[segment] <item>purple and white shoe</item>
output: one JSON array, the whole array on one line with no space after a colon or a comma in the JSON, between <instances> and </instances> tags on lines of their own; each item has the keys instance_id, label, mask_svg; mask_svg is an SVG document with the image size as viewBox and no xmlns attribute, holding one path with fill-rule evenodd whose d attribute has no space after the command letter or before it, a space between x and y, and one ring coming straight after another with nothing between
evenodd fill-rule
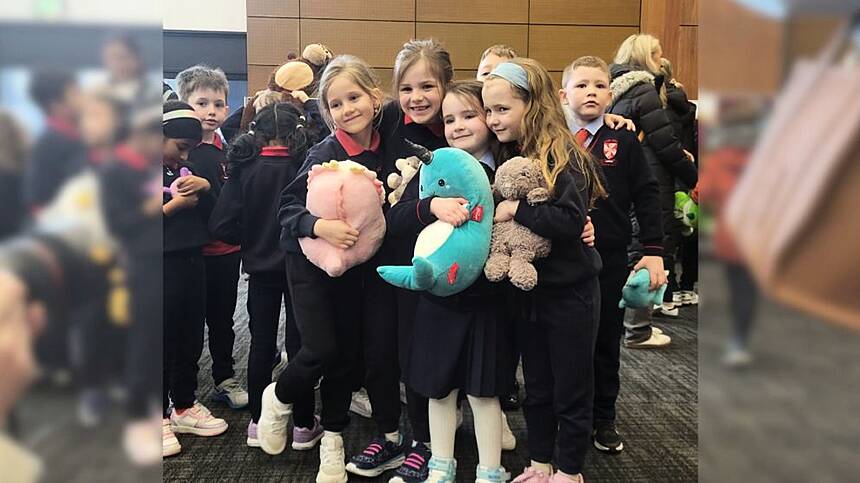
<instances>
[{"instance_id":1,"label":"purple and white shoe","mask_svg":"<svg viewBox=\"0 0 860 483\"><path fill-rule=\"evenodd\" d=\"M314 416L314 424L313 428L302 428L297 426L293 428L293 440L291 445L292 449L301 451L310 450L314 448L323 436L324 431L321 425L319 416Z\"/></svg>"}]
</instances>

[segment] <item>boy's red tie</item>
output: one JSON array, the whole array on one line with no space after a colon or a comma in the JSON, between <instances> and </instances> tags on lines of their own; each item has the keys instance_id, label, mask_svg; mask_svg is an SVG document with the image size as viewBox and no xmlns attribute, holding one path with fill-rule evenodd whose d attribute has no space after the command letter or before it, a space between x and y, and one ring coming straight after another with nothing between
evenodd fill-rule
<instances>
[{"instance_id":1,"label":"boy's red tie","mask_svg":"<svg viewBox=\"0 0 860 483\"><path fill-rule=\"evenodd\" d=\"M584 146L584 144L586 140L590 134L588 130L584 128L582 128L575 133L575 137L576 141L580 146Z\"/></svg>"}]
</instances>

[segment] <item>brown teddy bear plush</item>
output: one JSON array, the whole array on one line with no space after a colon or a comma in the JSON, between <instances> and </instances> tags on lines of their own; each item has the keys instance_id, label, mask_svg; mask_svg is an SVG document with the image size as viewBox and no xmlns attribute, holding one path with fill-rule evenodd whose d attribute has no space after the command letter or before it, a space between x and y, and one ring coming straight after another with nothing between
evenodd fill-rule
<instances>
[{"instance_id":1,"label":"brown teddy bear plush","mask_svg":"<svg viewBox=\"0 0 860 483\"><path fill-rule=\"evenodd\" d=\"M513 220L493 224L489 259L484 266L484 272L488 280L496 282L508 277L513 285L522 290L529 291L537 285L537 272L533 264L534 259L548 256L551 248L551 241L539 236ZM502 164L497 170L493 187L494 195L507 200L526 200L531 206L549 200L549 192L539 164L533 160L521 157L515 157Z\"/></svg>"}]
</instances>

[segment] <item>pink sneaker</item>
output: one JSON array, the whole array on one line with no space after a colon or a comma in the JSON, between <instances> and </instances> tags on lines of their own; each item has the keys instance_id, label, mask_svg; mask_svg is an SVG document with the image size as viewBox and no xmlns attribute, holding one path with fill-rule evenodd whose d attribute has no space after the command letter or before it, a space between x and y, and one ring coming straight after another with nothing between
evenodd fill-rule
<instances>
[{"instance_id":1,"label":"pink sneaker","mask_svg":"<svg viewBox=\"0 0 860 483\"><path fill-rule=\"evenodd\" d=\"M551 476L533 467L527 467L522 474L516 477L511 483L549 483L551 480Z\"/></svg>"},{"instance_id":2,"label":"pink sneaker","mask_svg":"<svg viewBox=\"0 0 860 483\"><path fill-rule=\"evenodd\" d=\"M182 450L179 442L171 428L170 420L166 419L162 419L162 430L163 448L162 457L164 458L178 454Z\"/></svg>"},{"instance_id":3,"label":"pink sneaker","mask_svg":"<svg viewBox=\"0 0 860 483\"><path fill-rule=\"evenodd\" d=\"M173 432L178 433L187 433L202 436L215 436L224 433L227 429L228 425L223 419L215 418L207 408L198 402L195 401L194 405L190 408L186 409L180 416L175 408L171 413L170 421Z\"/></svg>"}]
</instances>

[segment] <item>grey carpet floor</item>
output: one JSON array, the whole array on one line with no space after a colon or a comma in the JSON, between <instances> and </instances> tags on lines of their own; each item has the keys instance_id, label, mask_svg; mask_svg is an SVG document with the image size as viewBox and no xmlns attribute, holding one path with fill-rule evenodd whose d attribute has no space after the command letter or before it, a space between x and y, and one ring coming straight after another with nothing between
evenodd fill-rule
<instances>
[{"instance_id":1,"label":"grey carpet floor","mask_svg":"<svg viewBox=\"0 0 860 483\"><path fill-rule=\"evenodd\" d=\"M664 350L648 351L622 350L622 390L618 404L618 428L626 436L625 451L618 455L609 456L593 451L588 455L585 472L589 482L626 481L659 482L696 480L698 472L697 402L697 310L693 307L685 307L677 319L657 319L657 325L673 338L673 344ZM163 481L282 482L313 482L319 461L318 451L302 452L288 450L275 457L245 446L246 427L251 416L247 410L235 411L208 400L213 391L208 350L204 348L204 355L201 361L199 396L217 416L225 418L231 426L223 436L208 438L180 435L183 453L163 463ZM477 452L471 415L467 408L464 426L457 432L456 455L458 462L458 481L474 481ZM525 421L521 411L508 412L509 423L519 442L516 450L503 453L502 464L516 476L528 462ZM242 282L235 317L237 378L244 383L249 339L245 306L246 286ZM353 415L352 422L344 434L347 456L361 451L375 432L372 421ZM350 476L350 481L387 482L390 474L374 479ZM403 408L402 426L408 434L410 429Z\"/></svg>"}]
</instances>

